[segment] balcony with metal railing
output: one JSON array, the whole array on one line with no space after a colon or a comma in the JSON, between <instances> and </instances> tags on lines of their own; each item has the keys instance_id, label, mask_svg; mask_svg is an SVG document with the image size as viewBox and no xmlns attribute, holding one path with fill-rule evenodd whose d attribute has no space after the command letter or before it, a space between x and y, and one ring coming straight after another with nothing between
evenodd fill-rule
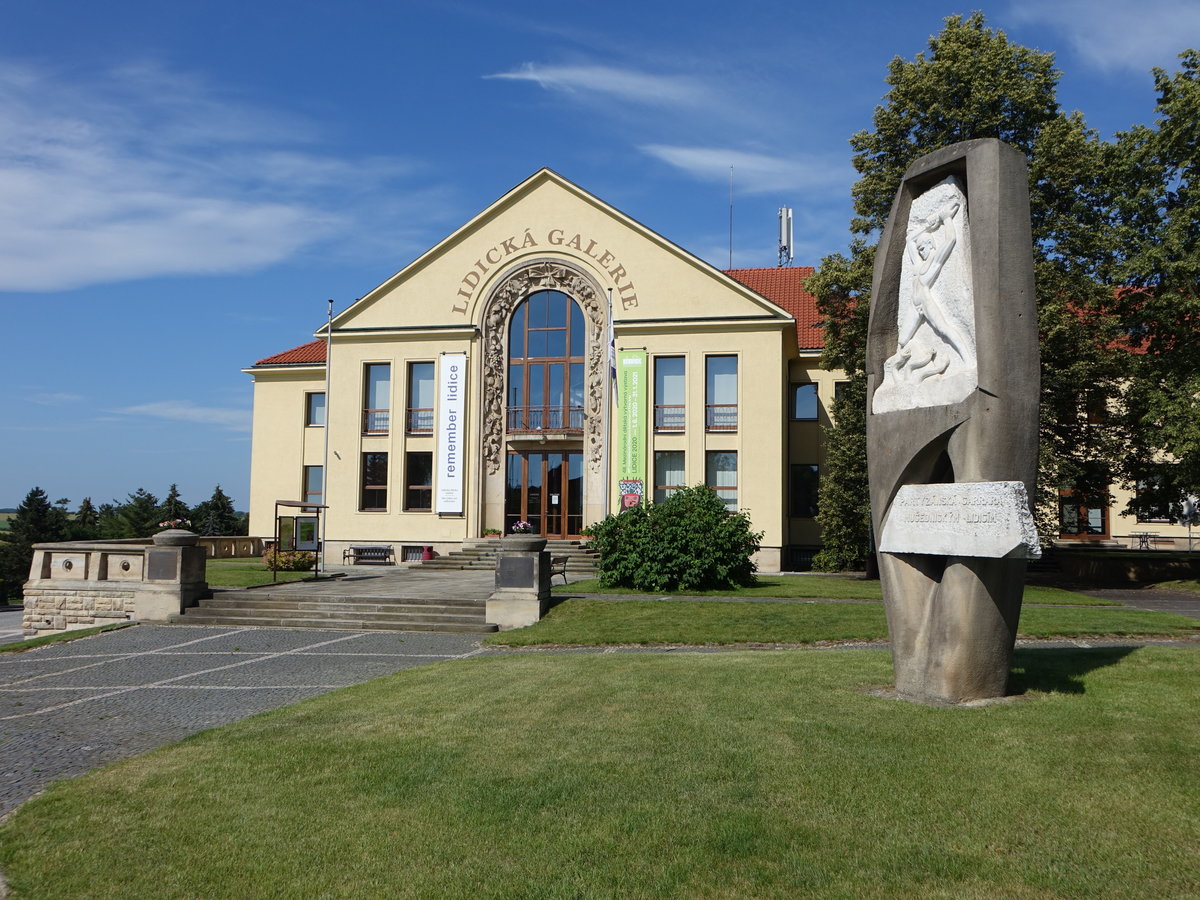
<instances>
[{"instance_id":1,"label":"balcony with metal railing","mask_svg":"<svg viewBox=\"0 0 1200 900\"><path fill-rule=\"evenodd\" d=\"M531 432L540 433L552 432L561 433L583 433L585 416L583 407L555 407L538 406L534 407L507 407L507 430L511 433Z\"/></svg>"},{"instance_id":2,"label":"balcony with metal railing","mask_svg":"<svg viewBox=\"0 0 1200 900\"><path fill-rule=\"evenodd\" d=\"M684 405L661 404L655 406L654 418L654 427L656 432L683 432L685 428L686 413Z\"/></svg>"},{"instance_id":3,"label":"balcony with metal railing","mask_svg":"<svg viewBox=\"0 0 1200 900\"><path fill-rule=\"evenodd\" d=\"M711 432L732 432L738 429L738 404L707 404L706 409L706 431Z\"/></svg>"},{"instance_id":4,"label":"balcony with metal railing","mask_svg":"<svg viewBox=\"0 0 1200 900\"><path fill-rule=\"evenodd\" d=\"M388 433L390 425L390 409L363 409L363 415L362 434L367 435L383 435Z\"/></svg>"},{"instance_id":5,"label":"balcony with metal railing","mask_svg":"<svg viewBox=\"0 0 1200 900\"><path fill-rule=\"evenodd\" d=\"M434 431L434 410L430 408L408 408L406 412L406 432L410 434L428 434Z\"/></svg>"}]
</instances>

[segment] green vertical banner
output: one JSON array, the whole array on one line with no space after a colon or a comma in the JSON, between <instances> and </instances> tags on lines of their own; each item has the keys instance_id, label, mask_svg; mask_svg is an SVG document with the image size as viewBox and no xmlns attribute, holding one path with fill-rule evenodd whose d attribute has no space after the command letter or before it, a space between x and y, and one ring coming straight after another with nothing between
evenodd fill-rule
<instances>
[{"instance_id":1,"label":"green vertical banner","mask_svg":"<svg viewBox=\"0 0 1200 900\"><path fill-rule=\"evenodd\" d=\"M618 450L618 477L622 508L638 505L644 501L647 466L647 451L646 444L648 409L648 384L647 380L648 356L646 350L621 350L618 354L617 374L619 403L617 444Z\"/></svg>"}]
</instances>

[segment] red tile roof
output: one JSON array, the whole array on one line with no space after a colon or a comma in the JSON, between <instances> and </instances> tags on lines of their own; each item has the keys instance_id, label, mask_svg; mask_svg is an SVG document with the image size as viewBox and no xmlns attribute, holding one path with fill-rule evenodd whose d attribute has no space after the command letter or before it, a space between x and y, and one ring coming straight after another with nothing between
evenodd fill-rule
<instances>
[{"instance_id":1,"label":"red tile roof","mask_svg":"<svg viewBox=\"0 0 1200 900\"><path fill-rule=\"evenodd\" d=\"M820 325L821 319L817 311L815 297L803 287L803 281L815 271L811 266L756 268L727 270L726 274L788 312L796 321L798 347L802 350L820 350L823 346L823 330ZM255 366L298 365L324 364L326 357L325 341L318 339L283 352L258 360Z\"/></svg>"},{"instance_id":2,"label":"red tile roof","mask_svg":"<svg viewBox=\"0 0 1200 900\"><path fill-rule=\"evenodd\" d=\"M781 267L726 270L726 274L763 296L792 315L796 321L798 347L802 350L822 350L824 333L821 327L821 318L817 311L815 297L804 288L804 280L814 273L814 268L809 266Z\"/></svg>"},{"instance_id":3,"label":"red tile roof","mask_svg":"<svg viewBox=\"0 0 1200 900\"><path fill-rule=\"evenodd\" d=\"M254 364L258 366L279 365L322 364L326 361L326 346L324 340L319 339L277 354L259 360Z\"/></svg>"}]
</instances>

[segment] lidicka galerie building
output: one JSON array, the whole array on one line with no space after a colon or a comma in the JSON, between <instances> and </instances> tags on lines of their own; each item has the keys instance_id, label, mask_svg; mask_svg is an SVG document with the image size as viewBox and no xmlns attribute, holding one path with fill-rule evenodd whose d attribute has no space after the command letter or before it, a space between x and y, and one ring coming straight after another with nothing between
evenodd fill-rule
<instances>
[{"instance_id":1,"label":"lidicka galerie building","mask_svg":"<svg viewBox=\"0 0 1200 900\"><path fill-rule=\"evenodd\" d=\"M549 539L568 539L622 505L663 499L678 487L705 482L764 533L758 564L764 572L797 566L820 544L814 518L821 459L820 425L831 405L838 376L816 367L822 339L812 298L802 288L808 267L719 271L549 169L543 168L381 285L321 326L312 342L260 360L246 371L254 377L251 534L274 534L277 500L322 503L327 555L332 561L348 545L391 545L401 561L431 547L440 554L523 521Z\"/></svg>"}]
</instances>

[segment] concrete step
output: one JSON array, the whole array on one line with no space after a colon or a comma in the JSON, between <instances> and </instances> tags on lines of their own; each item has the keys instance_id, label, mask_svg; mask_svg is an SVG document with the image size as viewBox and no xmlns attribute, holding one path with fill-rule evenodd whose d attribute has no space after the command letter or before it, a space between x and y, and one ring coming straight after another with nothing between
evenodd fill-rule
<instances>
[{"instance_id":1,"label":"concrete step","mask_svg":"<svg viewBox=\"0 0 1200 900\"><path fill-rule=\"evenodd\" d=\"M300 608L277 606L241 605L219 606L204 605L185 610L184 615L261 615L279 617L308 617L318 619L358 618L375 620L434 623L443 622L450 623L485 622L485 612L482 606L478 611L438 611L388 610L377 610L361 608L344 608L340 606L309 606Z\"/></svg>"},{"instance_id":2,"label":"concrete step","mask_svg":"<svg viewBox=\"0 0 1200 900\"><path fill-rule=\"evenodd\" d=\"M468 599L444 599L409 597L397 598L368 595L339 595L335 597L319 597L283 594L255 591L214 591L211 597L200 600L199 606L226 607L237 604L261 607L315 608L329 606L348 608L378 609L384 611L407 607L421 608L426 611L430 608L481 609L483 603Z\"/></svg>"}]
</instances>

